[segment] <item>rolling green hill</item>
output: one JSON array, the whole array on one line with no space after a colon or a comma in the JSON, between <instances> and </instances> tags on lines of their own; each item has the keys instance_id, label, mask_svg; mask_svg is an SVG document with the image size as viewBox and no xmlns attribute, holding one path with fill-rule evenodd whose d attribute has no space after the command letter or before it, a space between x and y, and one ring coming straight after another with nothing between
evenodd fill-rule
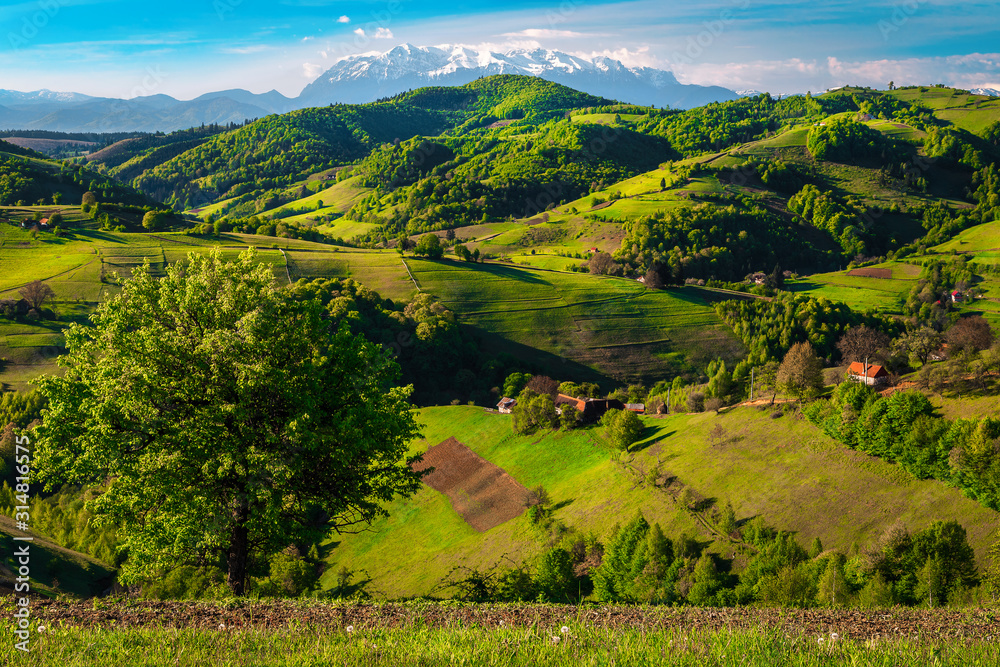
<instances>
[{"instance_id":1,"label":"rolling green hill","mask_svg":"<svg viewBox=\"0 0 1000 667\"><path fill-rule=\"evenodd\" d=\"M41 154L0 140L0 206L58 204L62 202L69 204L79 204L84 192L92 191L99 201L141 205L150 203L149 199L129 186L103 175L77 165L50 159Z\"/></svg>"},{"instance_id":2,"label":"rolling green hill","mask_svg":"<svg viewBox=\"0 0 1000 667\"><path fill-rule=\"evenodd\" d=\"M616 463L595 429L518 436L511 432L510 417L462 406L423 409L419 414L425 440L413 446L417 452L453 436L529 488L543 485L556 508L554 517L574 529L606 539L616 524L626 523L638 510L672 537L685 532L712 544L708 549L729 558L736 547L713 529L710 512L694 513L681 507L677 500L685 487L718 508L730 501L740 522L760 516L776 528L791 531L803 546L819 537L824 547L851 554L853 545L872 544L897 520L914 533L936 520L955 519L964 526L981 562L995 537L997 515L937 481L917 481L895 466L839 445L793 412L774 420L771 412L742 407L719 415L708 413L644 419L643 439ZM466 524L444 495L425 486L412 499L391 504L389 518L376 522L371 531L334 538L323 585L333 586L339 569L346 568L371 581L369 590L387 597L428 595L457 566L482 569L534 559L547 548L548 534L532 526L524 515L480 534ZM659 464L660 474L656 487L646 479L650 469Z\"/></svg>"}]
</instances>

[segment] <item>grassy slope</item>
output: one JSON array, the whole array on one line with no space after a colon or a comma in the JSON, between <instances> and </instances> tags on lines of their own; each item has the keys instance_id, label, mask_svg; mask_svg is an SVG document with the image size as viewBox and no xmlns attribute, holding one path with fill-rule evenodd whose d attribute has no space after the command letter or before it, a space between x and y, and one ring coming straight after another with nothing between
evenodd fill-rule
<instances>
[{"instance_id":1,"label":"grassy slope","mask_svg":"<svg viewBox=\"0 0 1000 667\"><path fill-rule=\"evenodd\" d=\"M114 582L113 570L90 556L64 548L44 537L35 535L29 547L30 551L31 585L33 592L53 596L59 593L67 593L75 596L90 597L101 594ZM23 542L15 542L12 537L23 533L17 531L11 518L0 514L0 546L5 556L0 568L0 594L12 593L15 564L11 555Z\"/></svg>"},{"instance_id":2,"label":"grassy slope","mask_svg":"<svg viewBox=\"0 0 1000 667\"><path fill-rule=\"evenodd\" d=\"M908 88L891 92L888 94L908 102L918 101L933 110L936 116L960 128L978 133L994 121L1000 120L1000 98L962 94L950 88Z\"/></svg>"},{"instance_id":3,"label":"grassy slope","mask_svg":"<svg viewBox=\"0 0 1000 667\"><path fill-rule=\"evenodd\" d=\"M804 278L788 281L788 287L791 291L804 293L817 298L825 298L846 303L854 310L874 309L889 313L902 313L902 305L911 287L915 284L921 268L911 264L890 261L867 268L889 268L892 272L892 278L884 279L848 275L848 270L821 274L814 274Z\"/></svg>"},{"instance_id":4,"label":"grassy slope","mask_svg":"<svg viewBox=\"0 0 1000 667\"><path fill-rule=\"evenodd\" d=\"M557 504L564 504L556 516L579 530L605 534L616 522L629 518L636 509L656 518L671 533L696 529L693 520L674 510L672 500L648 487L636 487L633 478L611 462L608 452L598 445L591 431L524 436L511 433L508 416L487 413L480 408L461 406L422 409L418 418L426 440L413 445L418 452L453 435L482 456L500 466L528 488L543 485ZM366 571L372 577L375 589L388 596L428 594L455 566L490 567L506 556L518 560L539 554L543 546L540 537L523 516L479 535L452 509L448 498L424 486L413 499L393 502L389 507L390 517L375 523L372 531L342 538L332 553L323 585L331 585L340 566Z\"/></svg>"},{"instance_id":5,"label":"grassy slope","mask_svg":"<svg viewBox=\"0 0 1000 667\"><path fill-rule=\"evenodd\" d=\"M518 437L511 432L508 416L487 413L477 407L425 408L418 413L425 439L413 447L420 452L452 435L529 488L542 484L558 507L554 516L573 528L605 538L613 526L639 511L675 536L688 529L705 541L713 537L674 503L671 495L640 480L658 462L663 473L720 504L732 502L739 520L762 516L772 525L795 532L804 546L818 536L825 547L848 552L853 544L868 545L897 520L914 532L939 519L957 519L965 528L981 562L994 537L997 515L937 481L915 481L895 466L848 449L829 439L805 420L786 415L774 421L767 412L743 407L722 415L709 413L645 419L644 439L625 460L628 467L612 462L596 429ZM427 595L454 566L488 567L507 557L530 560L544 549L544 538L523 516L479 535L465 524L444 496L424 486L413 499L391 503L389 518L378 521L370 532L341 538L331 553L323 585L332 586L339 567L366 571L376 592L389 596ZM710 440L709 432L718 425L726 432L721 440ZM731 549L717 542L712 548L728 556Z\"/></svg>"},{"instance_id":6,"label":"grassy slope","mask_svg":"<svg viewBox=\"0 0 1000 667\"><path fill-rule=\"evenodd\" d=\"M12 388L25 388L29 377L52 370L62 328L69 321L82 321L101 300L114 292L114 286L101 282L101 270L127 275L147 259L154 273L162 274L167 263L184 260L191 251L204 252L217 245L230 260L249 244L260 247L260 260L271 264L278 282L317 277L351 277L393 299L411 299L418 287L440 298L469 324L514 341L516 353L551 361L556 354L626 381L655 378L701 366L718 354L731 359L743 349L716 316L709 300L695 289L651 292L635 281L569 273L531 270L507 265L435 262L407 257L405 265L394 251L353 250L300 241L238 234L223 234L220 238L168 233L145 234L79 230L70 238L42 234L36 238L12 225L0 225L0 298L16 298L18 289L31 280L45 280L57 293L53 306L62 321L33 323L0 321L0 356L9 359L0 380ZM610 226L575 218L575 237L553 241L551 248L588 250L591 243L599 243ZM531 227L504 224L480 230L502 235L508 230L531 231ZM574 260L547 256L560 270ZM417 284L408 276L406 265L413 271Z\"/></svg>"},{"instance_id":7,"label":"grassy slope","mask_svg":"<svg viewBox=\"0 0 1000 667\"><path fill-rule=\"evenodd\" d=\"M719 355L731 360L742 351L742 346L718 317L704 293L694 289L648 290L635 280L531 269L494 264L480 264L406 259L421 289L440 297L443 303L460 314L461 321L515 341L591 366L623 382L662 377L700 365Z\"/></svg>"},{"instance_id":8,"label":"grassy slope","mask_svg":"<svg viewBox=\"0 0 1000 667\"><path fill-rule=\"evenodd\" d=\"M71 322L83 322L101 300L114 293L117 288L101 281L101 269L126 276L148 259L154 274L162 273L166 263L185 259L190 251L206 252L215 245L223 246L223 257L232 259L249 245L261 246L260 261L271 264L277 280L287 282L284 257L279 250L270 247L277 238L225 234L222 238L202 238L171 233L137 234L78 229L70 236L58 238L46 233L33 238L30 233L12 225L0 224L0 298L19 298L18 290L32 280L43 280L53 288L56 297L47 305L61 318L57 321L20 322L0 318L0 355L5 361L0 368L0 385L5 389L27 390L31 379L37 375L56 371L55 360L62 342L62 329ZM304 242L282 240L281 247L321 249L327 253L331 247Z\"/></svg>"}]
</instances>

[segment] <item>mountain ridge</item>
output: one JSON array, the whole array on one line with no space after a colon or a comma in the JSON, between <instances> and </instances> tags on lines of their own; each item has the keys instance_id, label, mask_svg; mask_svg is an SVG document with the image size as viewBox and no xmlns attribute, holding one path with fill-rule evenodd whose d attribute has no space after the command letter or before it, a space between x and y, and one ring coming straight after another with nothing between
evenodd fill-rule
<instances>
[{"instance_id":1,"label":"mountain ridge","mask_svg":"<svg viewBox=\"0 0 1000 667\"><path fill-rule=\"evenodd\" d=\"M535 76L595 95L648 106L696 107L709 102L730 100L739 97L734 91L716 86L681 84L671 72L647 67L629 67L620 61L604 56L586 58L559 51L539 48L500 51L478 50L459 45L444 45L419 47L406 43L380 54L365 54L342 59L304 88L298 99L313 104L336 102L363 102L400 93L418 87L463 85L481 77L498 74L517 74Z\"/></svg>"},{"instance_id":2,"label":"mountain ridge","mask_svg":"<svg viewBox=\"0 0 1000 667\"><path fill-rule=\"evenodd\" d=\"M206 93L187 101L160 94L126 100L42 89L26 93L0 89L0 128L70 132L169 132L207 124L226 125L269 115L336 103L366 103L427 86L460 86L494 74L517 74L534 76L597 96L645 106L692 108L711 102L734 100L741 95L724 87L681 84L671 72L647 67L627 67L622 61L603 56L588 58L540 48L499 51L478 50L458 45L423 47L403 44L380 54L365 54L342 59L308 85L293 99L273 90L260 94L237 88Z\"/></svg>"}]
</instances>

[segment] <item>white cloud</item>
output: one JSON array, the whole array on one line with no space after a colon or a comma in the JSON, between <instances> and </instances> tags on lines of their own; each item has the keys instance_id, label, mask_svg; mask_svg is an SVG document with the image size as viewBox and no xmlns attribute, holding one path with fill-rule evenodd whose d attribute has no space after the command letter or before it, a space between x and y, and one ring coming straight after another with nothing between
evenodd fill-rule
<instances>
[{"instance_id":1,"label":"white cloud","mask_svg":"<svg viewBox=\"0 0 1000 667\"><path fill-rule=\"evenodd\" d=\"M621 61L626 67L646 67L663 68L663 63L655 56L651 54L648 46L644 46L634 50L629 50L626 46L619 49L605 49L600 51L580 52L571 52L570 55L574 55L582 58L591 59L599 57L606 57L611 59Z\"/></svg>"},{"instance_id":2,"label":"white cloud","mask_svg":"<svg viewBox=\"0 0 1000 667\"><path fill-rule=\"evenodd\" d=\"M392 32L388 28L378 27L373 36L376 39L393 39L394 37Z\"/></svg>"},{"instance_id":3,"label":"white cloud","mask_svg":"<svg viewBox=\"0 0 1000 667\"><path fill-rule=\"evenodd\" d=\"M482 42L474 44L457 42L455 43L445 43L433 45L438 48L464 48L481 52L495 52L502 53L511 50L517 49L532 50L542 48L541 43L535 40L510 40L502 42Z\"/></svg>"},{"instance_id":4,"label":"white cloud","mask_svg":"<svg viewBox=\"0 0 1000 667\"><path fill-rule=\"evenodd\" d=\"M353 31L353 32L358 35L363 37L364 35L365 37L365 32L363 28L358 28Z\"/></svg>"},{"instance_id":5,"label":"white cloud","mask_svg":"<svg viewBox=\"0 0 1000 667\"><path fill-rule=\"evenodd\" d=\"M831 56L825 59L804 59L764 60L722 63L667 64L681 82L723 86L731 88L753 88L778 93L820 91L845 85L866 85L884 89L890 80L896 85L929 85L940 83L961 88L992 87L1000 80L1000 54L975 54L920 58L845 61Z\"/></svg>"},{"instance_id":6,"label":"white cloud","mask_svg":"<svg viewBox=\"0 0 1000 667\"><path fill-rule=\"evenodd\" d=\"M507 37L549 38L564 37L562 38L578 37L595 36L583 33L566 30L544 29L526 29L518 32L514 32L502 33L502 36Z\"/></svg>"},{"instance_id":7,"label":"white cloud","mask_svg":"<svg viewBox=\"0 0 1000 667\"><path fill-rule=\"evenodd\" d=\"M336 22L338 23L345 24L350 23L351 19L347 16L343 15L338 18Z\"/></svg>"},{"instance_id":8,"label":"white cloud","mask_svg":"<svg viewBox=\"0 0 1000 667\"><path fill-rule=\"evenodd\" d=\"M263 52L271 49L272 47L265 45L249 45L251 46L239 47L225 47L220 49L220 52L228 54L232 54L245 55Z\"/></svg>"},{"instance_id":9,"label":"white cloud","mask_svg":"<svg viewBox=\"0 0 1000 667\"><path fill-rule=\"evenodd\" d=\"M315 79L326 70L323 66L306 62L302 64L303 72L303 76L311 80Z\"/></svg>"}]
</instances>

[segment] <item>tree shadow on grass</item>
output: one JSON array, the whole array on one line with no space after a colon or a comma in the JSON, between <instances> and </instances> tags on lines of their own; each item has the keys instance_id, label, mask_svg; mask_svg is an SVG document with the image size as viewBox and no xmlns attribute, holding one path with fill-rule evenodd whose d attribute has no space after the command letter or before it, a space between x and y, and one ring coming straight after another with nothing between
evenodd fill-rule
<instances>
[{"instance_id":1,"label":"tree shadow on grass","mask_svg":"<svg viewBox=\"0 0 1000 667\"><path fill-rule=\"evenodd\" d=\"M126 242L122 239L107 233L96 230L73 230L76 235L91 238L95 240L101 240L122 245L126 245Z\"/></svg>"},{"instance_id":2,"label":"tree shadow on grass","mask_svg":"<svg viewBox=\"0 0 1000 667\"><path fill-rule=\"evenodd\" d=\"M656 444L659 444L663 439L668 438L676 434L676 430L663 433L658 433L660 427L654 426L646 426L641 435L641 439L627 450L631 453L637 453L643 451Z\"/></svg>"}]
</instances>

